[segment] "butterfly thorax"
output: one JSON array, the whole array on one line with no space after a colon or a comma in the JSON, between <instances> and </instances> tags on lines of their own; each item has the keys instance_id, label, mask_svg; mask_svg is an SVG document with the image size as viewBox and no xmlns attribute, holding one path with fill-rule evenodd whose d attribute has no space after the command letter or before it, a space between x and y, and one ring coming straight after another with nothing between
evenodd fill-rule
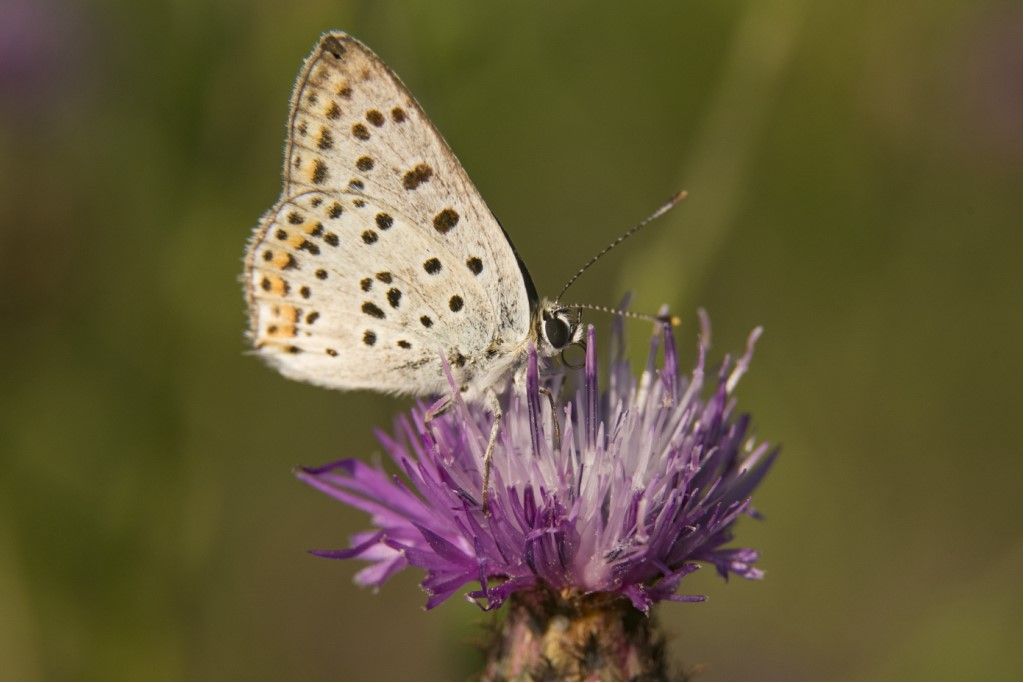
<instances>
[{"instance_id":1,"label":"butterfly thorax","mask_svg":"<svg viewBox=\"0 0 1024 683\"><path fill-rule=\"evenodd\" d=\"M581 344L584 332L578 310L565 308L546 300L536 307L528 333L522 338L510 340L495 336L482 353L467 357L460 353L450 354L446 360L465 400L478 400L489 390L499 392L511 381L518 386L524 384L526 364L530 347L536 348L538 355L543 358L554 356L570 345ZM442 386L437 393L443 392L447 388Z\"/></svg>"}]
</instances>

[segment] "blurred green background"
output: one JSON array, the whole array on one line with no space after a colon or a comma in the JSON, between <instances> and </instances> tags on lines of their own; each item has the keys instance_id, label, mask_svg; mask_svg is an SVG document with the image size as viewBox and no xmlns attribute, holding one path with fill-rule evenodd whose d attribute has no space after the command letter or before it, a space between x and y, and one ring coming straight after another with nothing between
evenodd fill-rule
<instances>
[{"instance_id":1,"label":"blurred green background","mask_svg":"<svg viewBox=\"0 0 1024 683\"><path fill-rule=\"evenodd\" d=\"M721 583L709 570L687 580L686 592L708 592L706 605L667 605L660 610L679 663L706 665L705 678L1021 678L1021 10L1019 2L705 2L699 3L251 2L0 0L0 351L4 360L0 399L0 676L36 678L467 678L475 675L478 610L457 600L427 614L412 570L373 595L350 582L358 565L311 558L306 548L340 546L364 519L292 479L291 467L347 456L380 457L369 425L385 425L408 401L327 391L285 380L246 353L240 259L252 225L277 196L287 99L300 62L324 29L342 28L362 39L400 74L447 138L527 261L540 289L550 293L587 257L683 186L691 199L580 281L575 299L610 304L631 288L641 311L669 302L693 330L692 310L705 305L715 325L715 357L740 348L748 329L762 323L767 331L738 396L764 438L783 443L783 457L755 500L767 521L740 523L738 541L762 549L765 581ZM649 330L630 327L638 354Z\"/></svg>"}]
</instances>

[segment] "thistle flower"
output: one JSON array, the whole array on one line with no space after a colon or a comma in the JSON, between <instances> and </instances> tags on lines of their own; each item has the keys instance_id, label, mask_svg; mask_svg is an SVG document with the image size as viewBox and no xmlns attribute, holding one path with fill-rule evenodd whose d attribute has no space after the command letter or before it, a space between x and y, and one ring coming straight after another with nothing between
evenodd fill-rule
<instances>
[{"instance_id":1,"label":"thistle flower","mask_svg":"<svg viewBox=\"0 0 1024 683\"><path fill-rule=\"evenodd\" d=\"M589 618L591 635L622 627L625 609L646 615L658 601L700 602L705 597L676 593L681 581L703 563L711 563L722 577L762 578L755 549L723 547L732 539L732 526L741 515L756 516L749 497L776 458L777 450L748 436L749 416L734 416L733 389L747 369L760 328L751 333L745 354L734 363L726 356L707 401L702 398L708 336L705 316L696 364L688 379L680 375L672 329L666 325L653 336L646 368L637 380L622 355L622 325L616 325L607 391L599 392L595 329L588 328L585 367L540 378L537 354L529 354L525 392L511 389L502 397L505 413L493 461L492 484L487 512L481 506L482 456L493 418L481 407L462 402L453 383L454 409L425 426L425 403L398 419L394 435L378 432L379 439L405 479L353 458L298 472L299 479L370 515L373 529L355 535L347 549L313 551L324 558L358 558L371 563L356 575L358 585L377 587L409 565L423 569L428 610L449 598L467 584L473 584L466 596L488 611L514 597L514 608L536 622L539 610L548 621L559 613L573 623ZM573 396L553 412L542 387L557 397L565 384L577 383ZM495 676L513 676L523 671L519 666L489 672ZM597 628L593 614L619 614ZM659 649L647 633L639 635L640 646ZM513 640L525 638L510 623L504 636ZM535 637L534 650L549 647ZM541 653L541 661L551 663L551 653ZM633 630L649 628L641 618ZM639 672L620 668L611 675Z\"/></svg>"}]
</instances>

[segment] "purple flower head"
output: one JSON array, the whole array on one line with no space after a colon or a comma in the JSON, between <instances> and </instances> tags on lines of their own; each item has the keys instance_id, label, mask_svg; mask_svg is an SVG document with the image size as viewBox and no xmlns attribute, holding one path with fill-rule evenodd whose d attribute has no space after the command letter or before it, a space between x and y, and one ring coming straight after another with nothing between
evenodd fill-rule
<instances>
[{"instance_id":1,"label":"purple flower head","mask_svg":"<svg viewBox=\"0 0 1024 683\"><path fill-rule=\"evenodd\" d=\"M424 426L425 403L398 418L394 435L377 434L404 478L352 458L298 472L299 478L335 498L370 514L373 529L354 535L348 549L313 552L328 558L357 558L370 563L355 576L358 584L377 587L410 564L426 571L427 609L438 605L468 583L477 584L466 596L487 610L497 607L515 592L544 587L563 593L586 594L602 592L623 595L644 613L659 600L700 601L705 597L676 594L681 580L703 562L712 564L723 577L761 578L755 549L722 547L732 539L731 527L740 515L756 516L749 498L779 452L748 436L749 416L734 416L733 390L747 368L760 328L751 333L746 353L734 363L727 356L705 401L702 395L708 334L704 316L696 365L688 378L680 375L671 327L666 326L654 335L646 368L637 379L622 356L622 328L616 325L607 390L600 393L594 328L588 329L585 367L539 378L537 353L529 354L525 392L510 388L501 399L506 411L494 454L490 498L486 514L481 506L482 458L493 418L483 407L462 403L453 387L454 409ZM555 413L559 428L556 433L544 386L556 397L568 381L579 385ZM660 368L656 362L659 347L664 350Z\"/></svg>"}]
</instances>

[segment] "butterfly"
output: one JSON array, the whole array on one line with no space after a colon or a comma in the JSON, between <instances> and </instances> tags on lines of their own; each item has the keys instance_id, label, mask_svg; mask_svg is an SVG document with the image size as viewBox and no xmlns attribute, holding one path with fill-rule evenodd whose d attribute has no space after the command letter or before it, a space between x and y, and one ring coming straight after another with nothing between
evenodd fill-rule
<instances>
[{"instance_id":1,"label":"butterfly","mask_svg":"<svg viewBox=\"0 0 1024 683\"><path fill-rule=\"evenodd\" d=\"M531 277L505 231L492 214L450 148L399 78L366 46L343 32L324 33L302 67L291 97L281 196L256 227L246 253L244 279L250 326L248 334L257 352L287 377L337 389L367 389L399 395L425 396L449 394L446 363L465 400L487 402L495 419L484 460L488 467L502 413L495 391L523 376L530 346L545 358L583 341L582 308L539 298ZM664 207L595 258L663 212ZM443 403L427 417L445 409Z\"/></svg>"},{"instance_id":2,"label":"butterfly","mask_svg":"<svg viewBox=\"0 0 1024 683\"><path fill-rule=\"evenodd\" d=\"M336 389L367 389L419 397L449 392L441 361L446 361L466 400L480 400L488 390L501 385L523 367L530 343L546 358L583 339L579 313L552 302L542 301L521 258L444 140L398 77L366 46L342 32L326 33L303 65L291 99L281 198L262 219L249 244L245 262L245 285L250 324L249 335L257 352L286 376Z\"/></svg>"}]
</instances>

